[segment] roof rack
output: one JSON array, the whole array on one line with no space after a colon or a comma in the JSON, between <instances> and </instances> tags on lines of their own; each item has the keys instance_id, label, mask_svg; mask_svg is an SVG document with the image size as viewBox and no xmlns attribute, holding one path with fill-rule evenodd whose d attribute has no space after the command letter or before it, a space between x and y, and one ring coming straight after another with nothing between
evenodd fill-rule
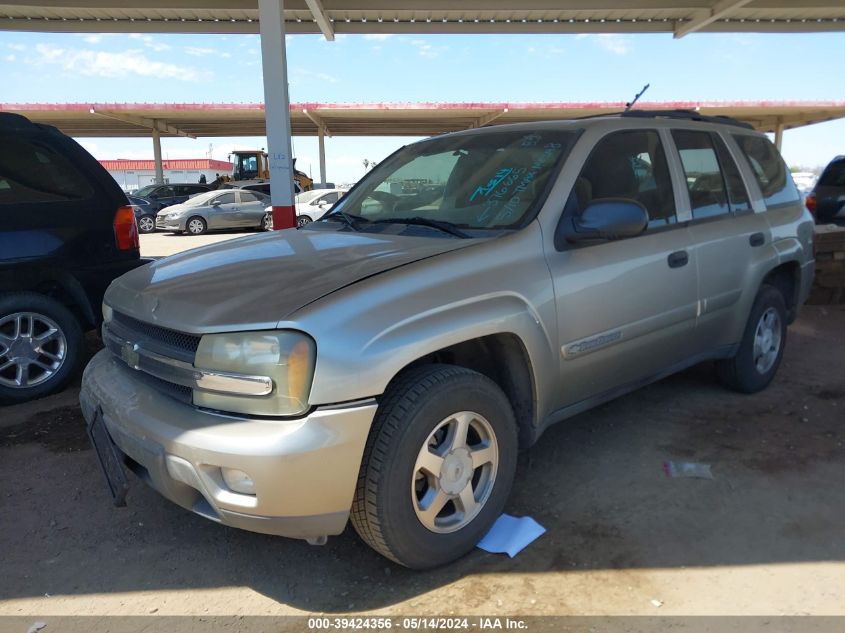
<instances>
[{"instance_id":1,"label":"roof rack","mask_svg":"<svg viewBox=\"0 0 845 633\"><path fill-rule=\"evenodd\" d=\"M735 126L753 130L753 126L748 123L740 121L732 117L721 115L711 116L703 115L696 111L683 109L675 109L671 110L631 110L619 113L621 117L644 118L665 118L698 121Z\"/></svg>"}]
</instances>

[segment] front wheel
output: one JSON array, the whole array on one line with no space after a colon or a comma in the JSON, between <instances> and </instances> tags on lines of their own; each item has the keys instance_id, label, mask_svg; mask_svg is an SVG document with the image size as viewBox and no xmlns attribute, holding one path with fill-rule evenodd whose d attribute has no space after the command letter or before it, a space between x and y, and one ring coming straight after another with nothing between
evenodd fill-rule
<instances>
[{"instance_id":1,"label":"front wheel","mask_svg":"<svg viewBox=\"0 0 845 633\"><path fill-rule=\"evenodd\" d=\"M510 403L499 387L488 378L474 371L449 365L429 365L409 371L391 386L380 404L362 461L351 518L354 528L365 542L387 558L410 568L423 569L446 564L468 553L486 533L500 514L511 489L517 461L517 427Z\"/></svg>"},{"instance_id":2,"label":"front wheel","mask_svg":"<svg viewBox=\"0 0 845 633\"><path fill-rule=\"evenodd\" d=\"M764 283L754 302L738 351L734 357L717 362L717 369L720 380L734 390L745 393L755 393L765 388L773 379L781 361L786 342L787 331L786 324L786 307L783 295L776 287Z\"/></svg>"},{"instance_id":3,"label":"front wheel","mask_svg":"<svg viewBox=\"0 0 845 633\"><path fill-rule=\"evenodd\" d=\"M297 218L297 227L302 227L312 222L312 220L309 216L305 215L299 215Z\"/></svg>"},{"instance_id":4,"label":"front wheel","mask_svg":"<svg viewBox=\"0 0 845 633\"><path fill-rule=\"evenodd\" d=\"M269 231L273 230L273 223L272 214L268 211L263 217L260 229L264 231Z\"/></svg>"},{"instance_id":5,"label":"front wheel","mask_svg":"<svg viewBox=\"0 0 845 633\"><path fill-rule=\"evenodd\" d=\"M207 225L206 221L202 218L198 216L195 216L188 219L186 226L187 232L192 235L199 235L204 234L207 230Z\"/></svg>"}]
</instances>

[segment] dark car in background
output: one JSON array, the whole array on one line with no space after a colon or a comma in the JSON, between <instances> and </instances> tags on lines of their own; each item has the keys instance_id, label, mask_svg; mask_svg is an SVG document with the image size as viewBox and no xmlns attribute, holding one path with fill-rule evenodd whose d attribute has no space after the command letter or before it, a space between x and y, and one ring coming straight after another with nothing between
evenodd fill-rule
<instances>
[{"instance_id":1,"label":"dark car in background","mask_svg":"<svg viewBox=\"0 0 845 633\"><path fill-rule=\"evenodd\" d=\"M190 196L208 191L212 189L211 185L194 183L168 183L166 184L156 184L148 185L136 191L132 192L133 196L146 200L150 205L152 209L156 212L165 207L185 202Z\"/></svg>"},{"instance_id":2,"label":"dark car in background","mask_svg":"<svg viewBox=\"0 0 845 633\"><path fill-rule=\"evenodd\" d=\"M830 223L845 224L845 155L840 155L833 159L821 174L813 190L807 195L805 203L807 207L814 215L817 223L822 224Z\"/></svg>"},{"instance_id":3,"label":"dark car in background","mask_svg":"<svg viewBox=\"0 0 845 633\"><path fill-rule=\"evenodd\" d=\"M153 207L150 202L142 198L132 195L128 195L127 197L135 215L136 221L138 228L141 233L150 233L155 231L155 220L157 211Z\"/></svg>"},{"instance_id":4,"label":"dark car in background","mask_svg":"<svg viewBox=\"0 0 845 633\"><path fill-rule=\"evenodd\" d=\"M59 391L80 367L83 357L83 333L100 325L103 294L113 279L142 264L135 215L120 187L103 167L77 143L53 127L34 124L20 115L0 112L0 403L17 403Z\"/></svg>"}]
</instances>

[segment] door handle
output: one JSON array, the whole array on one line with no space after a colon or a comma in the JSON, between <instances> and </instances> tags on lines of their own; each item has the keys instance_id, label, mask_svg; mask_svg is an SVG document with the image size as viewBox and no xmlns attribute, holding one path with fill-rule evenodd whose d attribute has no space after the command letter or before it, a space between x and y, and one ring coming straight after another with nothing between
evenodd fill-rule
<instances>
[{"instance_id":1,"label":"door handle","mask_svg":"<svg viewBox=\"0 0 845 633\"><path fill-rule=\"evenodd\" d=\"M668 264L670 268L678 268L686 265L689 261L689 257L687 251L682 250L671 253L668 257Z\"/></svg>"},{"instance_id":2,"label":"door handle","mask_svg":"<svg viewBox=\"0 0 845 633\"><path fill-rule=\"evenodd\" d=\"M749 238L749 242L752 247L757 247L762 246L765 242L765 237L763 233L759 232L752 234Z\"/></svg>"}]
</instances>

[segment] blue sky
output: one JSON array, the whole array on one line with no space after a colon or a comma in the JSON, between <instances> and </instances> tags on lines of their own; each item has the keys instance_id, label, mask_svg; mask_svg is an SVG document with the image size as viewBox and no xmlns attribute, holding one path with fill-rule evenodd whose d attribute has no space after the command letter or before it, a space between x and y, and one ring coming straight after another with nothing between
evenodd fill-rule
<instances>
[{"instance_id":1,"label":"blue sky","mask_svg":"<svg viewBox=\"0 0 845 633\"><path fill-rule=\"evenodd\" d=\"M655 101L688 100L845 100L840 61L845 57L845 34L781 35L743 34L695 34L677 41L665 35L341 36L333 43L314 35L287 36L291 100L324 102L479 101L622 101L630 99L646 82L652 84L644 99ZM1 32L0 37L0 75L4 78L0 102L261 102L263 98L258 35L104 35L20 33ZM816 166L845 151L845 122L839 121L786 132L783 152L790 165ZM328 178L340 182L356 180L363 172L362 159L380 160L408 138L333 138L327 140ZM164 139L163 150L169 158L205 156L211 143L214 158L224 158L233 147L266 146L263 139ZM99 158L152 158L152 143L144 139L85 139L80 141ZM318 175L316 139L301 137L293 139L299 167Z\"/></svg>"}]
</instances>

